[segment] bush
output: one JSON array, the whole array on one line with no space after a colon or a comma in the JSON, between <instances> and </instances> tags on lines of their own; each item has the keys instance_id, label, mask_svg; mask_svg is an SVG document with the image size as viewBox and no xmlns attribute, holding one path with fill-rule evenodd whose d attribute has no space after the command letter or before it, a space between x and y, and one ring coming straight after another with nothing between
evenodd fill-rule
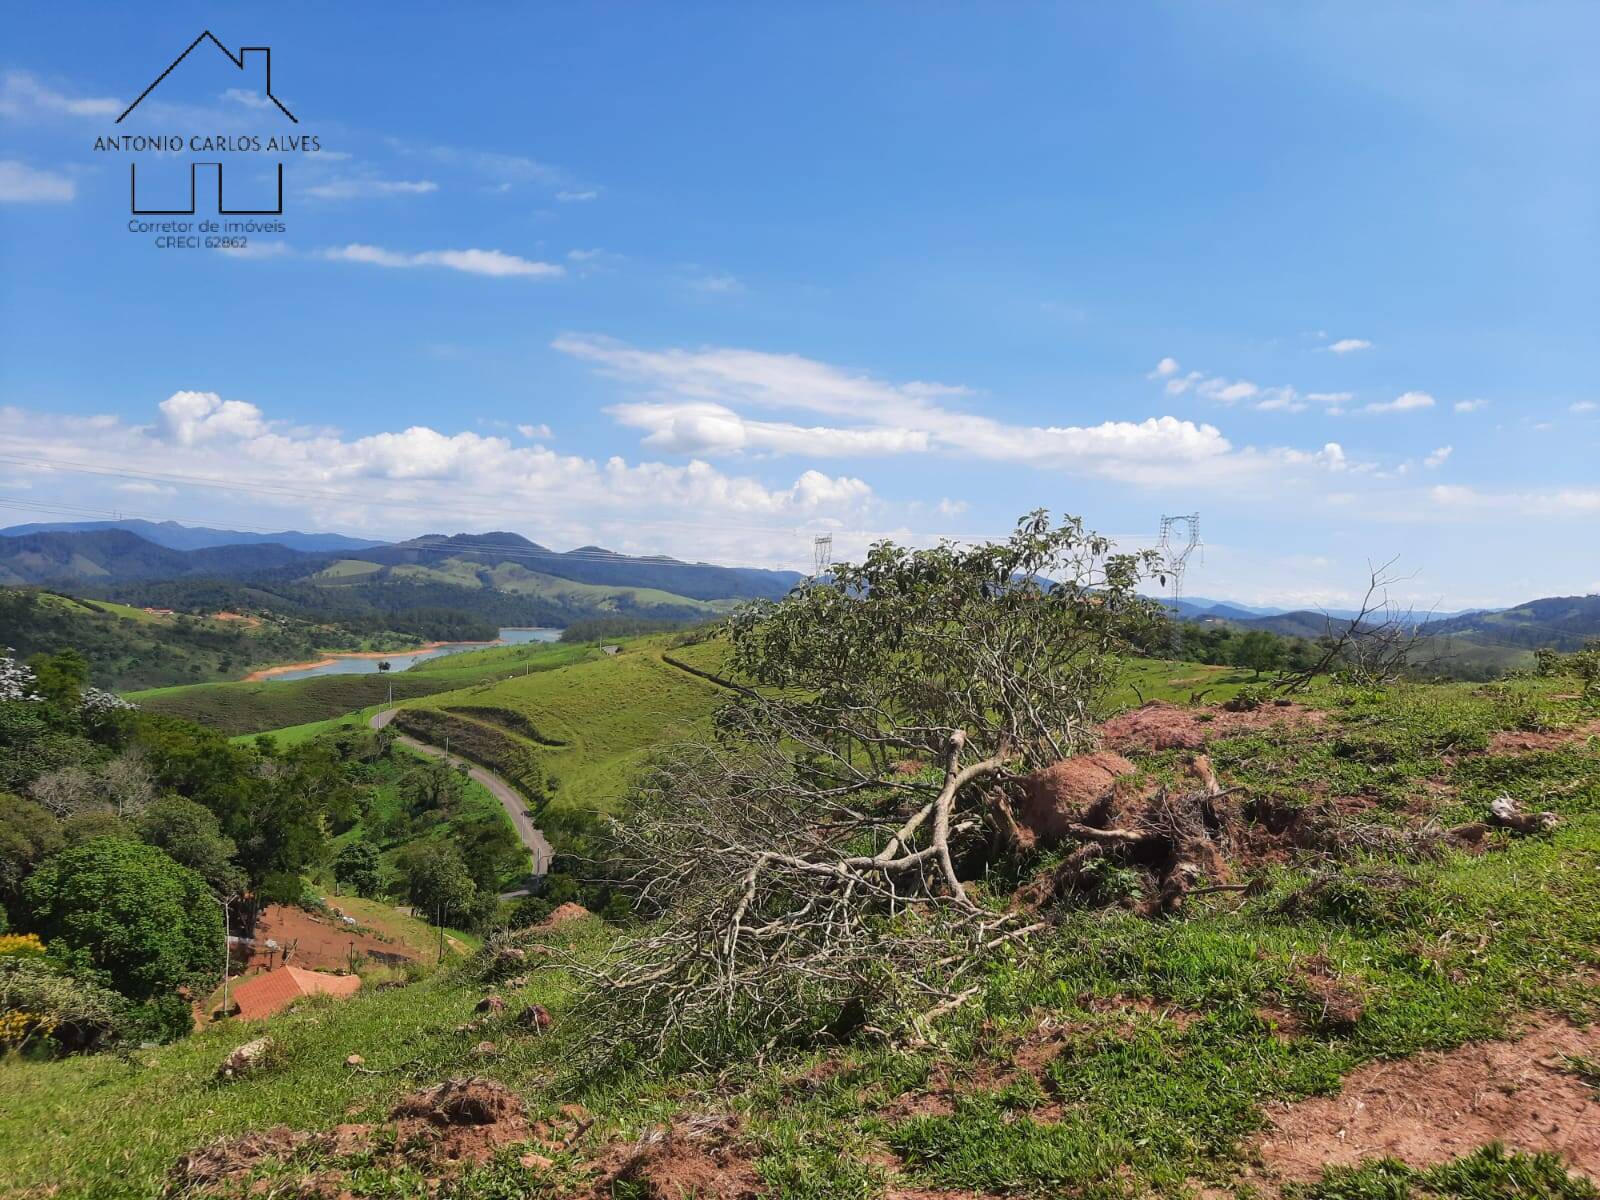
<instances>
[{"instance_id":1,"label":"bush","mask_svg":"<svg viewBox=\"0 0 1600 1200\"><path fill-rule=\"evenodd\" d=\"M53 946L77 952L123 994L140 1001L171 991L198 975L214 973L222 959L224 946L221 908L199 874L180 865L158 848L118 838L99 838L60 853L40 866L23 886L23 902L29 926Z\"/></svg>"},{"instance_id":2,"label":"bush","mask_svg":"<svg viewBox=\"0 0 1600 1200\"><path fill-rule=\"evenodd\" d=\"M87 1051L98 1049L122 1034L126 1002L113 991L62 970L58 965L40 957L7 956L0 959L0 1049L29 1050L47 1040L66 1050Z\"/></svg>"}]
</instances>

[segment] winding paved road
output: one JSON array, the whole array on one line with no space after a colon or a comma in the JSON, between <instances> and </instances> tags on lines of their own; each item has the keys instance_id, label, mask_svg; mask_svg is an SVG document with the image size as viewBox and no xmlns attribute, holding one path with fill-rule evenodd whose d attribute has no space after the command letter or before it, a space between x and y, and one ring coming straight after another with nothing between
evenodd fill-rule
<instances>
[{"instance_id":1,"label":"winding paved road","mask_svg":"<svg viewBox=\"0 0 1600 1200\"><path fill-rule=\"evenodd\" d=\"M528 812L526 799L501 777L456 755L448 755L440 748L403 733L397 733L397 740L408 748L436 757L445 757L449 762L467 765L471 776L499 800L510 818L518 836L532 856L533 875L542 876L548 872L553 856L553 850L545 835L534 825ZM369 725L375 730L385 728L399 711L391 707L370 717ZM509 896L525 894L517 892L505 894Z\"/></svg>"}]
</instances>

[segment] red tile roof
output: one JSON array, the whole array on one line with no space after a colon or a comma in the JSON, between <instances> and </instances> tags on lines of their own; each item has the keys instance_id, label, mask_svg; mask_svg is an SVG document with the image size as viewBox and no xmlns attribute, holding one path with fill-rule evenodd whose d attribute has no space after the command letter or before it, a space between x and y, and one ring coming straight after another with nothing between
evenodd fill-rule
<instances>
[{"instance_id":1,"label":"red tile roof","mask_svg":"<svg viewBox=\"0 0 1600 1200\"><path fill-rule=\"evenodd\" d=\"M294 1001L304 996L316 994L351 995L361 987L361 979L355 975L342 976L307 970L292 966L286 966L257 976L238 986L233 995L239 1016L246 1019L258 1019L280 1011Z\"/></svg>"}]
</instances>

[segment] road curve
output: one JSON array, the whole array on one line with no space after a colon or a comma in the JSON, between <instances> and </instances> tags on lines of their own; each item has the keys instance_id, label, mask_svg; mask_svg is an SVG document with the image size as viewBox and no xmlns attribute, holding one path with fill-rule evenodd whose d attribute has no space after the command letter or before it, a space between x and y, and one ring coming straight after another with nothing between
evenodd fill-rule
<instances>
[{"instance_id":1,"label":"road curve","mask_svg":"<svg viewBox=\"0 0 1600 1200\"><path fill-rule=\"evenodd\" d=\"M446 756L442 749L403 733L397 733L397 740L408 748L436 757L447 757L447 761L468 766L470 776L497 798L510 818L518 836L531 855L534 876L542 876L548 872L553 856L553 849L542 831L535 826L527 811L527 800L507 782L497 775L456 755ZM399 709L390 708L370 717L369 726L375 730L382 729L392 721ZM506 895L519 895L525 893L517 892Z\"/></svg>"}]
</instances>

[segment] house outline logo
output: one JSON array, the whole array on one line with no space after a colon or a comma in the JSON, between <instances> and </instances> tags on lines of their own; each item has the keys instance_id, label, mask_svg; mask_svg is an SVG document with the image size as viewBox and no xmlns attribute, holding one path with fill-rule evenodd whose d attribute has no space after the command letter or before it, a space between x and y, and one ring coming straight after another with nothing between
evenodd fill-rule
<instances>
[{"instance_id":1,"label":"house outline logo","mask_svg":"<svg viewBox=\"0 0 1600 1200\"><path fill-rule=\"evenodd\" d=\"M292 123L298 125L300 120L272 92L271 48L267 46L241 46L237 54L230 51L208 28L193 40L139 95L114 121L119 125L204 42L210 41L241 73L246 69L246 55L261 54L264 71L263 92L278 111ZM276 165L277 202L275 208L231 209L225 206L223 194L224 163L195 161L189 164L189 206L183 209L148 209L139 207L137 188L137 164L130 162L130 209L136 215L195 215L199 167L216 167L217 209L218 215L283 215L283 162Z\"/></svg>"}]
</instances>

